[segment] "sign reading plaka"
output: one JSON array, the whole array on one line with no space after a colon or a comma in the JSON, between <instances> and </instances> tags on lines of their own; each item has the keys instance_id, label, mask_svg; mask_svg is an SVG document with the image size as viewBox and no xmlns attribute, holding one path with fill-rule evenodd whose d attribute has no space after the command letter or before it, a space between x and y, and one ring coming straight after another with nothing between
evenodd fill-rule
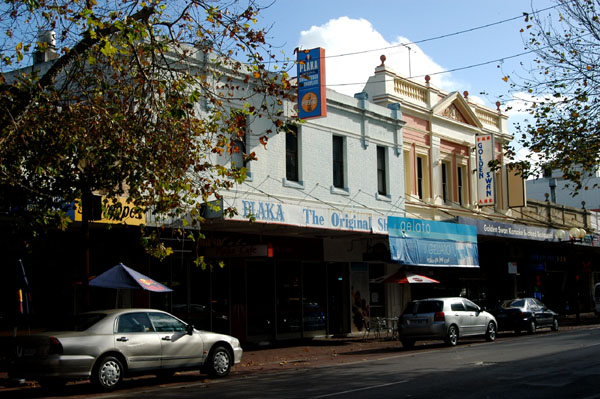
<instances>
[{"instance_id":1,"label":"sign reading plaka","mask_svg":"<svg viewBox=\"0 0 600 399\"><path fill-rule=\"evenodd\" d=\"M489 162L493 160L493 142L492 135L478 135L476 139L477 167L477 184L479 205L494 205L495 201L494 188L494 175L489 166Z\"/></svg>"},{"instance_id":2,"label":"sign reading plaka","mask_svg":"<svg viewBox=\"0 0 600 399\"><path fill-rule=\"evenodd\" d=\"M298 99L299 117L305 119L319 117L323 117L327 116L326 107L325 64L325 51L322 47L309 50L300 50L297 54Z\"/></svg>"},{"instance_id":3,"label":"sign reading plaka","mask_svg":"<svg viewBox=\"0 0 600 399\"><path fill-rule=\"evenodd\" d=\"M383 234L387 234L387 216L377 213L360 211L352 209L341 210L333 208L325 208L303 205L288 204L265 201L256 201L244 199L225 199L225 206L234 207L238 210L239 214L226 218L230 219L247 221L252 218L257 222L336 230L341 230Z\"/></svg>"}]
</instances>

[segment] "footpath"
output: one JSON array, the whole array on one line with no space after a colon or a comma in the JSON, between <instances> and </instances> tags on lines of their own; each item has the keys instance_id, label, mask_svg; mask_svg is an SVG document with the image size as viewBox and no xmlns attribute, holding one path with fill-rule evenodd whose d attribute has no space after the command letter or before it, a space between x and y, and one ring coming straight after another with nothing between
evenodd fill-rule
<instances>
[{"instance_id":1,"label":"footpath","mask_svg":"<svg viewBox=\"0 0 600 399\"><path fill-rule=\"evenodd\" d=\"M231 376L244 376L259 373L270 373L359 362L395 356L404 351L400 342L384 332L378 335L372 332L366 336L362 333L344 337L325 337L299 341L283 342L261 347L246 347L241 362L232 369ZM587 328L594 328L600 325L600 318L591 313L580 314L580 320L576 320L575 315L562 316L559 325L559 330L567 330ZM5 392L32 388L38 385L32 381L26 381L20 385L16 386L14 381L8 380L6 372L0 372L0 397ZM442 347L444 343L433 341L418 342L413 350ZM512 332L499 333L499 338L514 336ZM480 340L469 339L461 343L479 343ZM538 334L545 334L547 330L540 330ZM182 374L192 374L192 372L187 372Z\"/></svg>"}]
</instances>

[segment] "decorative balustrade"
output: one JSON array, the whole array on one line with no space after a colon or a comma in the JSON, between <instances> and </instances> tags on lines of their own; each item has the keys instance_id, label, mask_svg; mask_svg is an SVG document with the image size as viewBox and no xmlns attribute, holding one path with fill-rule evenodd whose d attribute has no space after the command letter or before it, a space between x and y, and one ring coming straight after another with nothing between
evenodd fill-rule
<instances>
[{"instance_id":1,"label":"decorative balustrade","mask_svg":"<svg viewBox=\"0 0 600 399\"><path fill-rule=\"evenodd\" d=\"M427 104L427 89L423 87L406 80L400 79L394 79L394 89L396 93L400 96L420 103Z\"/></svg>"},{"instance_id":2,"label":"decorative balustrade","mask_svg":"<svg viewBox=\"0 0 600 399\"><path fill-rule=\"evenodd\" d=\"M476 115L483 124L496 129L500 129L501 125L500 124L500 118L496 113L476 108L475 111Z\"/></svg>"}]
</instances>

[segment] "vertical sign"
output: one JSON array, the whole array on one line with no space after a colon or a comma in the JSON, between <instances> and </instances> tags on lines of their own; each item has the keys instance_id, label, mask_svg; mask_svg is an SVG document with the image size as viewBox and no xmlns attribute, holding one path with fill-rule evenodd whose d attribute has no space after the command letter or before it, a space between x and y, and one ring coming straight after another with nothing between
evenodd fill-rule
<instances>
[{"instance_id":1,"label":"vertical sign","mask_svg":"<svg viewBox=\"0 0 600 399\"><path fill-rule=\"evenodd\" d=\"M299 118L304 119L327 116L326 107L325 63L325 51L322 47L309 50L302 50L297 53L298 96L298 100Z\"/></svg>"},{"instance_id":2,"label":"vertical sign","mask_svg":"<svg viewBox=\"0 0 600 399\"><path fill-rule=\"evenodd\" d=\"M476 137L477 167L477 174L478 202L480 206L485 205L494 205L494 173L489 166L489 162L493 160L493 142L492 135L480 135Z\"/></svg>"}]
</instances>

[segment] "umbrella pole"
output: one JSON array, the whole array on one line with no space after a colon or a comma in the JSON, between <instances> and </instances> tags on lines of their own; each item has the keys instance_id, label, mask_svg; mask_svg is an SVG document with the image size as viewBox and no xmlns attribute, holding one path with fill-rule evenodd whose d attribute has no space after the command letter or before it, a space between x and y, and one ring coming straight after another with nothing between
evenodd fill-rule
<instances>
[{"instance_id":1,"label":"umbrella pole","mask_svg":"<svg viewBox=\"0 0 600 399\"><path fill-rule=\"evenodd\" d=\"M118 309L119 308L118 305L119 289L117 287L116 292L115 307L115 309Z\"/></svg>"}]
</instances>

